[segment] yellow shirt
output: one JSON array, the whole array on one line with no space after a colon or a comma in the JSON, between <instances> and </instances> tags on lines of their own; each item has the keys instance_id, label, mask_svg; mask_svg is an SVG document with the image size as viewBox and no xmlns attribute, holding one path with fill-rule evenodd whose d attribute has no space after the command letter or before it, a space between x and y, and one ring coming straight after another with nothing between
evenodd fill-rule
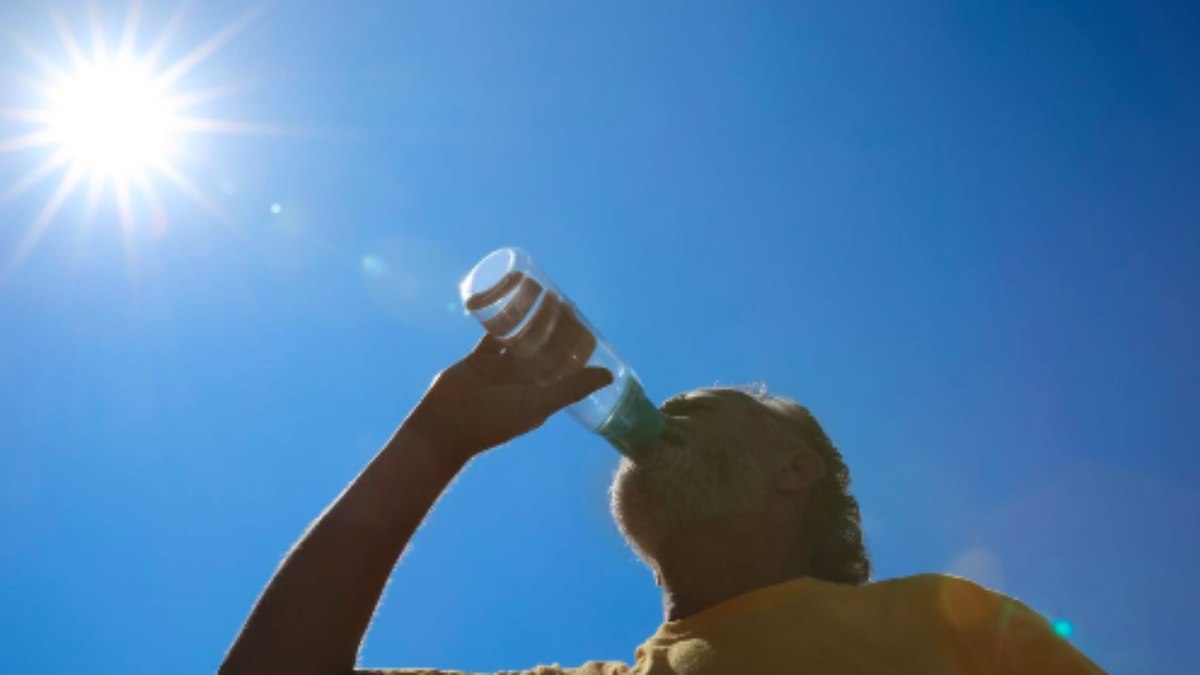
<instances>
[{"instance_id":1,"label":"yellow shirt","mask_svg":"<svg viewBox=\"0 0 1200 675\"><path fill-rule=\"evenodd\" d=\"M1045 619L1018 601L957 577L930 574L878 582L860 586L835 584L804 577L744 594L682 620L664 623L652 637L636 649L634 666L616 662L590 662L573 670L548 665L522 672L540 675L660 675L883 674L1092 675L1103 672L1056 633ZM412 675L446 675L453 671L405 670L387 672Z\"/></svg>"}]
</instances>

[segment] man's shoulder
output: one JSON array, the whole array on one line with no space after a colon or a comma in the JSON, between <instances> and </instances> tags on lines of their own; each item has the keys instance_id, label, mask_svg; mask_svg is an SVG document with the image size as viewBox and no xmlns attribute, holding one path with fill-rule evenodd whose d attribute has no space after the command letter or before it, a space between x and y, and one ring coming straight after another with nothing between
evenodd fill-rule
<instances>
[{"instance_id":1,"label":"man's shoulder","mask_svg":"<svg viewBox=\"0 0 1200 675\"><path fill-rule=\"evenodd\" d=\"M946 573L923 573L914 575L873 581L863 586L877 592L894 593L962 602L967 601L995 601L1008 598L1003 594L966 578Z\"/></svg>"},{"instance_id":2,"label":"man's shoulder","mask_svg":"<svg viewBox=\"0 0 1200 675\"><path fill-rule=\"evenodd\" d=\"M926 573L877 581L867 584L864 588L884 596L896 608L903 607L906 614L922 610L946 619L959 626L991 621L998 612L1009 611L1022 606L1017 600L966 578L944 573Z\"/></svg>"},{"instance_id":3,"label":"man's shoulder","mask_svg":"<svg viewBox=\"0 0 1200 675\"><path fill-rule=\"evenodd\" d=\"M921 605L960 631L984 630L989 631L1011 623L1020 623L1041 629L1050 626L1045 618L1016 597L986 587L969 579L948 574L921 574L878 582L881 586L890 587L909 605Z\"/></svg>"},{"instance_id":4,"label":"man's shoulder","mask_svg":"<svg viewBox=\"0 0 1200 675\"><path fill-rule=\"evenodd\" d=\"M955 588L987 593L995 593L970 579L951 574L943 573L922 573L908 576L871 581L865 586L872 587L898 587L934 590L948 588Z\"/></svg>"},{"instance_id":5,"label":"man's shoulder","mask_svg":"<svg viewBox=\"0 0 1200 675\"><path fill-rule=\"evenodd\" d=\"M895 599L902 601L891 605L897 617L911 618L911 611L915 605L932 614L935 624L958 635L957 648L966 649L965 663L987 663L993 672L1014 673L1037 672L1073 673L1095 675L1104 672L1060 635L1045 617L1017 598L986 587L969 579L947 574L921 574L913 576L876 582L879 588L896 591Z\"/></svg>"}]
</instances>

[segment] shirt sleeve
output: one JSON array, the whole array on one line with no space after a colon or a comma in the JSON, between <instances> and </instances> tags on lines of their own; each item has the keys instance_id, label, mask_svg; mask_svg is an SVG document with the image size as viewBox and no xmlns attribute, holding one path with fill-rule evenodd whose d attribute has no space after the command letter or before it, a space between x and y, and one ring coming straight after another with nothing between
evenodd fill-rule
<instances>
[{"instance_id":1,"label":"shirt sleeve","mask_svg":"<svg viewBox=\"0 0 1200 675\"><path fill-rule=\"evenodd\" d=\"M942 589L941 605L945 617L951 622L958 646L957 650L965 672L995 675L1043 674L1052 675L1103 675L1103 671L1054 630L1045 618L1018 600L984 588L968 580L956 578Z\"/></svg>"}]
</instances>

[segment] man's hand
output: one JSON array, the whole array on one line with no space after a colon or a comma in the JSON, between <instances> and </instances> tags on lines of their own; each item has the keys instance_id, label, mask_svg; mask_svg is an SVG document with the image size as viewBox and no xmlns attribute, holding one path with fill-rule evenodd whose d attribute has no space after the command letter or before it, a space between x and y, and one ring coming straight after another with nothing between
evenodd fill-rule
<instances>
[{"instance_id":1,"label":"man's hand","mask_svg":"<svg viewBox=\"0 0 1200 675\"><path fill-rule=\"evenodd\" d=\"M501 339L485 336L467 356L436 376L427 393L385 447L301 538L264 591L221 667L222 675L285 673L289 675L341 675L353 671L357 650L390 572L426 513L460 469L475 455L540 426L551 414L613 381L606 369L582 367L596 345L594 336L579 322L571 306L549 293L535 313L515 334Z\"/></svg>"},{"instance_id":2,"label":"man's hand","mask_svg":"<svg viewBox=\"0 0 1200 675\"><path fill-rule=\"evenodd\" d=\"M547 380L538 380L539 362L532 358L521 358L514 355L514 347L486 334L468 355L437 375L406 423L448 453L452 453L455 461L464 463L476 455L539 427L553 413L612 383L613 375L605 368L580 366Z\"/></svg>"}]
</instances>

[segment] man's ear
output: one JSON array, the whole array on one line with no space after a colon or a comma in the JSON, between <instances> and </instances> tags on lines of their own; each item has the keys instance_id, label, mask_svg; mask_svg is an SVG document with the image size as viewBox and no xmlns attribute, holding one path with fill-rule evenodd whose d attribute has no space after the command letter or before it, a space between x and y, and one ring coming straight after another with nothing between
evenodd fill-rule
<instances>
[{"instance_id":1,"label":"man's ear","mask_svg":"<svg viewBox=\"0 0 1200 675\"><path fill-rule=\"evenodd\" d=\"M824 462L816 452L808 449L804 449L791 455L786 463L778 472L775 483L777 489L783 492L796 492L807 491L823 477L825 472Z\"/></svg>"}]
</instances>

